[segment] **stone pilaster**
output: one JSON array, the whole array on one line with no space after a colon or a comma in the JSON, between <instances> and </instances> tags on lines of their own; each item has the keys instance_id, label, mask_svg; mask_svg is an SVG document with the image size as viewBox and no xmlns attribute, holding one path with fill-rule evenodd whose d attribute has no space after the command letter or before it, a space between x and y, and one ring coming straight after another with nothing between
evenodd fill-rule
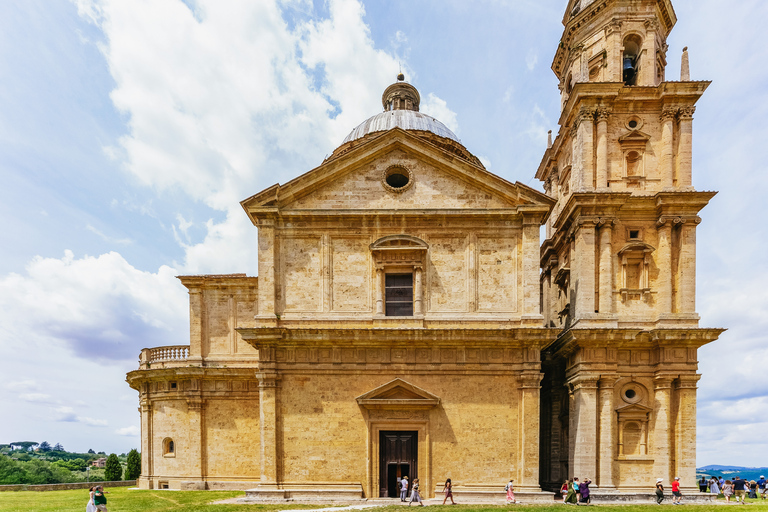
<instances>
[{"instance_id":1,"label":"stone pilaster","mask_svg":"<svg viewBox=\"0 0 768 512\"><path fill-rule=\"evenodd\" d=\"M654 401L655 405L653 415L654 419L653 424L653 478L663 478L666 487L675 476L671 474L672 465L671 436L671 423L670 419L671 411L672 378L665 375L655 377L654 388Z\"/></svg>"},{"instance_id":2,"label":"stone pilaster","mask_svg":"<svg viewBox=\"0 0 768 512\"><path fill-rule=\"evenodd\" d=\"M375 283L376 305L376 315L384 315L384 271L382 267L376 267Z\"/></svg>"},{"instance_id":3,"label":"stone pilaster","mask_svg":"<svg viewBox=\"0 0 768 512\"><path fill-rule=\"evenodd\" d=\"M678 162L677 187L686 190L693 190L692 183L692 131L693 115L695 111L695 106L680 108L679 115L679 139L677 160Z\"/></svg>"},{"instance_id":4,"label":"stone pilaster","mask_svg":"<svg viewBox=\"0 0 768 512\"><path fill-rule=\"evenodd\" d=\"M152 416L153 412L150 400L144 397L140 402L141 422L141 476L137 485L142 489L149 489L153 488L151 478L153 475L153 432L152 425L153 425Z\"/></svg>"},{"instance_id":5,"label":"stone pilaster","mask_svg":"<svg viewBox=\"0 0 768 512\"><path fill-rule=\"evenodd\" d=\"M578 377L572 381L574 403L569 442L571 455L569 465L572 476L596 478L597 472L597 446L595 442L598 437L598 411L597 407L598 377Z\"/></svg>"},{"instance_id":6,"label":"stone pilaster","mask_svg":"<svg viewBox=\"0 0 768 512\"><path fill-rule=\"evenodd\" d=\"M680 375L675 382L676 408L677 413L674 427L675 439L675 458L676 466L674 470L675 476L680 476L684 492L698 492L696 484L696 436L691 434L696 432L696 419L697 383L701 376L696 374Z\"/></svg>"},{"instance_id":7,"label":"stone pilaster","mask_svg":"<svg viewBox=\"0 0 768 512\"><path fill-rule=\"evenodd\" d=\"M614 470L614 447L616 442L614 388L619 375L602 375L599 381L599 435L598 470L596 481L600 491L609 492L616 490L613 474Z\"/></svg>"},{"instance_id":8,"label":"stone pilaster","mask_svg":"<svg viewBox=\"0 0 768 512\"><path fill-rule=\"evenodd\" d=\"M674 123L677 110L673 108L664 108L660 117L662 125L661 147L659 163L659 167L662 189L669 190L673 188L674 166Z\"/></svg>"},{"instance_id":9,"label":"stone pilaster","mask_svg":"<svg viewBox=\"0 0 768 512\"><path fill-rule=\"evenodd\" d=\"M203 298L203 289L195 287L189 289L190 337L190 346L188 358L189 362L195 364L201 364L203 355L203 346L205 342L204 338L206 337L204 316L205 310L205 306Z\"/></svg>"},{"instance_id":10,"label":"stone pilaster","mask_svg":"<svg viewBox=\"0 0 768 512\"><path fill-rule=\"evenodd\" d=\"M610 115L610 110L602 108L597 110L597 131L596 154L596 188L599 190L606 190L608 186L609 171L608 167L609 163L608 148L608 119Z\"/></svg>"},{"instance_id":11,"label":"stone pilaster","mask_svg":"<svg viewBox=\"0 0 768 512\"><path fill-rule=\"evenodd\" d=\"M204 440L204 403L202 399L198 398L192 398L187 400L188 411L187 440L189 453L188 460L187 473L190 478L199 481L200 485L195 486L192 482L186 484L186 490L205 490L205 486L202 480L205 473Z\"/></svg>"},{"instance_id":12,"label":"stone pilaster","mask_svg":"<svg viewBox=\"0 0 768 512\"><path fill-rule=\"evenodd\" d=\"M413 311L414 315L419 316L423 315L423 268L420 264L414 267L414 287L413 291L414 309Z\"/></svg>"},{"instance_id":13,"label":"stone pilaster","mask_svg":"<svg viewBox=\"0 0 768 512\"><path fill-rule=\"evenodd\" d=\"M523 318L526 319L540 321L541 317L540 311L539 282L540 284L539 265L539 247L540 225L538 219L524 217L522 233L523 290Z\"/></svg>"},{"instance_id":14,"label":"stone pilaster","mask_svg":"<svg viewBox=\"0 0 768 512\"><path fill-rule=\"evenodd\" d=\"M518 428L520 444L519 446L518 479L516 483L516 490L520 492L540 492L539 479L539 446L540 394L542 374L538 372L524 372L518 378L519 399L518 404Z\"/></svg>"},{"instance_id":15,"label":"stone pilaster","mask_svg":"<svg viewBox=\"0 0 768 512\"><path fill-rule=\"evenodd\" d=\"M572 179L574 192L581 192L594 189L594 109L582 108L577 115L573 152L573 170L576 171Z\"/></svg>"},{"instance_id":16,"label":"stone pilaster","mask_svg":"<svg viewBox=\"0 0 768 512\"><path fill-rule=\"evenodd\" d=\"M575 233L575 252L574 257L571 261L571 274L573 294L571 298L571 304L574 309L572 317L575 321L595 313L595 270L596 266L595 255L595 237L596 233L595 224L592 220L584 219L579 219L579 225Z\"/></svg>"},{"instance_id":17,"label":"stone pilaster","mask_svg":"<svg viewBox=\"0 0 768 512\"><path fill-rule=\"evenodd\" d=\"M259 488L263 490L269 488L277 489L279 463L278 440L278 394L280 377L276 372L269 371L256 374L259 384L260 434L260 451L261 471Z\"/></svg>"},{"instance_id":18,"label":"stone pilaster","mask_svg":"<svg viewBox=\"0 0 768 512\"><path fill-rule=\"evenodd\" d=\"M257 318L267 321L276 320L276 271L275 267L277 263L275 245L277 241L275 234L275 230L274 221L270 219L260 219L259 223L258 246L258 313Z\"/></svg>"},{"instance_id":19,"label":"stone pilaster","mask_svg":"<svg viewBox=\"0 0 768 512\"><path fill-rule=\"evenodd\" d=\"M601 224L599 231L599 295L598 312L604 315L608 315L613 313L613 263L612 234L613 220L607 220Z\"/></svg>"},{"instance_id":20,"label":"stone pilaster","mask_svg":"<svg viewBox=\"0 0 768 512\"><path fill-rule=\"evenodd\" d=\"M671 272L672 266L672 224L671 220L663 217L657 221L658 245L656 253L656 265L659 270L657 280L657 290L656 299L658 304L657 308L657 312L660 316L672 313L672 276Z\"/></svg>"},{"instance_id":21,"label":"stone pilaster","mask_svg":"<svg viewBox=\"0 0 768 512\"><path fill-rule=\"evenodd\" d=\"M700 218L696 217L695 219L683 223L681 227L680 238L679 265L679 283L680 283L678 312L683 313L695 313L696 309L695 300L696 278L696 225L700 222Z\"/></svg>"}]
</instances>

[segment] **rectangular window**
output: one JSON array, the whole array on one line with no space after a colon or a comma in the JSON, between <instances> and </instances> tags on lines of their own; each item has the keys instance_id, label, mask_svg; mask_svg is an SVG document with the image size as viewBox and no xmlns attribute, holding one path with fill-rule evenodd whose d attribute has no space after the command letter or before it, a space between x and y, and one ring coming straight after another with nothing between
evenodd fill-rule
<instances>
[{"instance_id":1,"label":"rectangular window","mask_svg":"<svg viewBox=\"0 0 768 512\"><path fill-rule=\"evenodd\" d=\"M413 273L409 274L385 274L385 300L386 316L413 316Z\"/></svg>"}]
</instances>

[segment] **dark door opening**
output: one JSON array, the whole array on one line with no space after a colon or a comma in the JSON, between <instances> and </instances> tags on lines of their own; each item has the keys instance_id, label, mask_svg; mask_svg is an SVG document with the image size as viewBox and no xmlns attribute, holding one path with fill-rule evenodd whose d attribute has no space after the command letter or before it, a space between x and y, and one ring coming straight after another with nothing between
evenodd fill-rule
<instances>
[{"instance_id":1,"label":"dark door opening","mask_svg":"<svg viewBox=\"0 0 768 512\"><path fill-rule=\"evenodd\" d=\"M408 476L409 486L417 476L417 468L418 433L414 431L381 431L379 440L380 452L380 497L390 497L394 498L400 496L400 488L399 483L402 477Z\"/></svg>"}]
</instances>

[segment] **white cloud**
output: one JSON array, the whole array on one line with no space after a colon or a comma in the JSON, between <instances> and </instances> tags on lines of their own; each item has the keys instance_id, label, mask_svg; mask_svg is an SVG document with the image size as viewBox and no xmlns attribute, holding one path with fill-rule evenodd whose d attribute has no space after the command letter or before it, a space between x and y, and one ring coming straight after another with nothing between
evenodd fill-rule
<instances>
[{"instance_id":1,"label":"white cloud","mask_svg":"<svg viewBox=\"0 0 768 512\"><path fill-rule=\"evenodd\" d=\"M76 415L72 407L63 406L53 409L58 415L55 421L70 423L81 423L85 425L102 427L103 426L108 426L107 420L101 419L97 419Z\"/></svg>"},{"instance_id":2,"label":"white cloud","mask_svg":"<svg viewBox=\"0 0 768 512\"><path fill-rule=\"evenodd\" d=\"M428 93L425 99L423 97L420 105L420 111L433 117L440 121L444 124L456 134L458 135L459 131L459 126L456 112L452 111L447 105L447 102L432 93Z\"/></svg>"},{"instance_id":3,"label":"white cloud","mask_svg":"<svg viewBox=\"0 0 768 512\"><path fill-rule=\"evenodd\" d=\"M135 426L130 426L128 427L120 428L115 431L116 434L122 436L139 436L141 431L139 427Z\"/></svg>"},{"instance_id":4,"label":"white cloud","mask_svg":"<svg viewBox=\"0 0 768 512\"><path fill-rule=\"evenodd\" d=\"M172 344L185 331L186 297L183 287L175 278L173 269L163 266L155 273L139 271L114 252L95 257L86 256L77 260L70 250L61 259L36 257L28 264L25 275L12 274L0 279L0 322L7 334L0 339L0 347L9 349L27 345L30 350L41 349L50 343L62 343L78 356L90 359L134 359L144 343L151 346Z\"/></svg>"}]
</instances>

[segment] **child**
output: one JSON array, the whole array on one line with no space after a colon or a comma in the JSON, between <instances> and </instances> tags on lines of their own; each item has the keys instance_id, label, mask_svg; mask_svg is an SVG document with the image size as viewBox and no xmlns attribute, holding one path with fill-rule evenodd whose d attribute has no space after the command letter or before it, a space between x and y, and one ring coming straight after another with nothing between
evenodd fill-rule
<instances>
[{"instance_id":1,"label":"child","mask_svg":"<svg viewBox=\"0 0 768 512\"><path fill-rule=\"evenodd\" d=\"M506 500L507 504L510 504L515 503L514 488L513 481L511 478L508 483L507 483L505 487L506 495Z\"/></svg>"},{"instance_id":2,"label":"child","mask_svg":"<svg viewBox=\"0 0 768 512\"><path fill-rule=\"evenodd\" d=\"M450 498L451 500L451 504L455 506L455 503L453 499L452 490L452 482L450 478L448 478L445 483L443 491L445 493L445 497L443 502L443 506L445 504L447 499Z\"/></svg>"}]
</instances>

